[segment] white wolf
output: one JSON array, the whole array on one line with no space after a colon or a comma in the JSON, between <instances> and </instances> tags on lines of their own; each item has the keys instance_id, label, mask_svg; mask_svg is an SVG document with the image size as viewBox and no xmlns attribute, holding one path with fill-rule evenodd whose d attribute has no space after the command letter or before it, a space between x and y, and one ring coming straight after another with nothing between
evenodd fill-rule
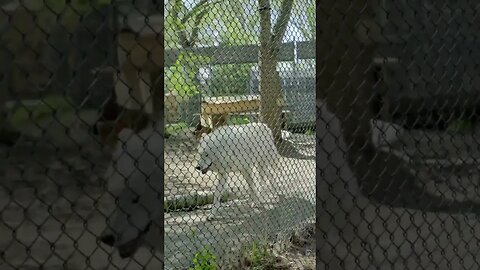
<instances>
[{"instance_id":1,"label":"white wolf","mask_svg":"<svg viewBox=\"0 0 480 270\"><path fill-rule=\"evenodd\" d=\"M265 177L270 174L270 181L275 191L282 194L275 177L270 173L279 171L279 167L280 156L275 145L272 132L267 125L260 123L250 123L252 124L221 126L208 134L203 136L198 147L199 159L196 169L200 171L204 174L211 170L219 174L219 178L214 191L214 202L208 218L210 221L216 216L221 205L221 198L224 192L227 178L229 172L240 172L245 179L249 187L250 194L252 201L256 206L261 207L253 177L253 168L256 168L260 177L264 182L269 178Z\"/></svg>"},{"instance_id":2,"label":"white wolf","mask_svg":"<svg viewBox=\"0 0 480 270\"><path fill-rule=\"evenodd\" d=\"M119 140L113 153L111 163L105 174L105 178L108 183L108 189L116 197L117 205L112 215L107 222L107 227L99 237L102 242L119 250L119 255L123 258L132 256L141 245L146 243L144 236L149 230L154 221L163 214L163 153L164 149L163 122L143 130L136 134L131 130L125 129L119 135Z\"/></svg>"}]
</instances>

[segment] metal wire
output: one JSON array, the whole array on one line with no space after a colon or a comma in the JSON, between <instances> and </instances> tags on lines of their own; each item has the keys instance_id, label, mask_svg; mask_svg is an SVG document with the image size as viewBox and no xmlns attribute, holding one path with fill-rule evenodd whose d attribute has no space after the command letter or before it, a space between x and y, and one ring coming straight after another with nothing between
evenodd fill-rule
<instances>
[{"instance_id":1,"label":"metal wire","mask_svg":"<svg viewBox=\"0 0 480 270\"><path fill-rule=\"evenodd\" d=\"M0 87L0 144L2 180L0 184L0 227L1 269L163 269L186 269L206 260L220 269L237 268L246 248L262 242L280 242L291 232L313 223L315 199L314 147L315 13L313 1L183 1L166 1L163 8L158 1L73 0L69 1L13 1L0 1Z\"/></svg>"},{"instance_id":2,"label":"metal wire","mask_svg":"<svg viewBox=\"0 0 480 270\"><path fill-rule=\"evenodd\" d=\"M476 257L478 223L475 219L479 209L476 172L477 141L477 92L475 69L478 51L472 43L478 31L475 26L477 5L469 1L324 1L317 7L318 31L317 46L319 71L317 79L317 173L320 177L317 183L317 238L317 268L324 269L466 269L479 267Z\"/></svg>"},{"instance_id":3,"label":"metal wire","mask_svg":"<svg viewBox=\"0 0 480 270\"><path fill-rule=\"evenodd\" d=\"M166 2L165 61L166 106L165 177L165 265L172 269L186 267L192 264L192 258L204 249L210 251L224 267L235 264L242 247L258 242L278 240L278 236L313 222L315 201L314 146L314 98L315 66L314 55L315 22L313 1L288 1L248 1L244 2L220 1L202 1L192 6L185 1L182 7L173 2ZM181 22L174 22L177 15Z\"/></svg>"}]
</instances>

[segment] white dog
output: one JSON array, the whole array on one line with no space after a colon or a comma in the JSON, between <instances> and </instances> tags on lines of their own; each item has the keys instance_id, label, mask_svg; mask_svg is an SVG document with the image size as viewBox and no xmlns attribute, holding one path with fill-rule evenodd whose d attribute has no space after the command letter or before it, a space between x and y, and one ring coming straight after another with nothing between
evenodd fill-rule
<instances>
[{"instance_id":1,"label":"white dog","mask_svg":"<svg viewBox=\"0 0 480 270\"><path fill-rule=\"evenodd\" d=\"M268 179L266 176L272 172L278 172L280 167L279 164L280 156L275 145L272 132L267 125L260 123L250 123L252 124L221 126L208 134L203 136L198 147L199 159L196 169L200 171L204 174L211 170L219 174L219 178L214 191L214 202L208 218L210 221L216 216L221 205L221 198L224 192L228 173L233 172L240 172L247 182L253 204L259 207L261 206L257 191L255 187L253 176L253 168L257 169L260 176L264 182ZM274 176L271 174L271 182L275 191L280 193L280 190Z\"/></svg>"},{"instance_id":2,"label":"white dog","mask_svg":"<svg viewBox=\"0 0 480 270\"><path fill-rule=\"evenodd\" d=\"M119 139L112 157L112 161L104 176L108 183L108 190L117 198L117 204L112 216L108 220L107 227L100 237L102 242L119 250L119 254L123 258L132 256L144 241L143 237L149 230L156 217L163 214L163 164L164 138L161 133L163 133L163 123L143 130L136 134L131 130L125 129L119 135Z\"/></svg>"}]
</instances>

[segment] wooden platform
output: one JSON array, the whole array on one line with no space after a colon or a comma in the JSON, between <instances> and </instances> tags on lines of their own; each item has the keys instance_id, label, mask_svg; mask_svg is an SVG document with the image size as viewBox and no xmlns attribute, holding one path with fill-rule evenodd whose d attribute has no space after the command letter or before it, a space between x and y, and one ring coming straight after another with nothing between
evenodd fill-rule
<instances>
[{"instance_id":1,"label":"wooden platform","mask_svg":"<svg viewBox=\"0 0 480 270\"><path fill-rule=\"evenodd\" d=\"M208 97L203 98L201 106L201 122L202 126L208 127L212 129L225 124L227 120L228 115L234 113L251 112L258 111L260 107L260 96L256 95L247 95L243 96L230 96Z\"/></svg>"},{"instance_id":2,"label":"wooden platform","mask_svg":"<svg viewBox=\"0 0 480 270\"><path fill-rule=\"evenodd\" d=\"M236 96L230 96L208 97L203 98L201 106L201 125L213 129L226 123L229 116L234 115L243 115L258 116L260 109L260 95L240 95ZM283 121L282 126L285 126L286 116L289 112L287 109L282 112L282 117Z\"/></svg>"}]
</instances>

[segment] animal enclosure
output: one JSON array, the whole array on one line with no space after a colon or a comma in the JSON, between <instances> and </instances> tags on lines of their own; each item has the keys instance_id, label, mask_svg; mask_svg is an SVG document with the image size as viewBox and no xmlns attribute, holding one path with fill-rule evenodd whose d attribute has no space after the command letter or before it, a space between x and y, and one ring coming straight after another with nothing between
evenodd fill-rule
<instances>
[{"instance_id":1,"label":"animal enclosure","mask_svg":"<svg viewBox=\"0 0 480 270\"><path fill-rule=\"evenodd\" d=\"M172 117L166 122L165 159L165 265L172 269L191 267L192 258L207 251L216 256L216 261L223 269L230 265L234 270L243 251L255 243L280 243L287 240L289 234L314 221L315 211L314 72L315 67L314 38L314 1L285 1L287 6L278 6L273 1L270 14L258 13L259 2L248 1L241 3L225 2L213 5L213 11L206 14L202 23L195 23L202 15L187 7L182 12L182 25L171 24L176 31L166 31L165 66L165 88L170 97L176 97L177 104L172 114L168 106L164 112ZM265 16L273 19L272 27L261 23ZM173 3L167 3L167 12L176 13ZM279 37L274 44L269 44L275 34ZM190 30L182 32L183 25Z\"/></svg>"},{"instance_id":2,"label":"animal enclosure","mask_svg":"<svg viewBox=\"0 0 480 270\"><path fill-rule=\"evenodd\" d=\"M197 266L200 257L210 253L209 263L223 267L241 259L244 249L269 243L282 243L292 232L301 230L314 221L315 196L313 104L313 85L301 81L314 67L314 1L292 1L264 3L253 1L241 3L230 1L165 1L165 7L158 1L104 0L82 1L23 1L7 0L0 3L0 59L3 63L0 69L0 152L2 157L0 191L0 247L2 251L0 269L184 269ZM235 99L240 96L256 96L254 105L247 108ZM222 114L206 108L211 100L221 100ZM268 14L259 12L259 7L265 4L272 5ZM216 124L202 126L211 115ZM284 71L293 74L285 84ZM268 17L274 22L273 26L262 23ZM216 159L199 158L207 152ZM295 122L302 113L307 121ZM218 135L220 130L229 130L228 134ZM213 144L220 137L225 143ZM276 33L262 38L263 33ZM304 89L295 96L296 89Z\"/></svg>"}]
</instances>

